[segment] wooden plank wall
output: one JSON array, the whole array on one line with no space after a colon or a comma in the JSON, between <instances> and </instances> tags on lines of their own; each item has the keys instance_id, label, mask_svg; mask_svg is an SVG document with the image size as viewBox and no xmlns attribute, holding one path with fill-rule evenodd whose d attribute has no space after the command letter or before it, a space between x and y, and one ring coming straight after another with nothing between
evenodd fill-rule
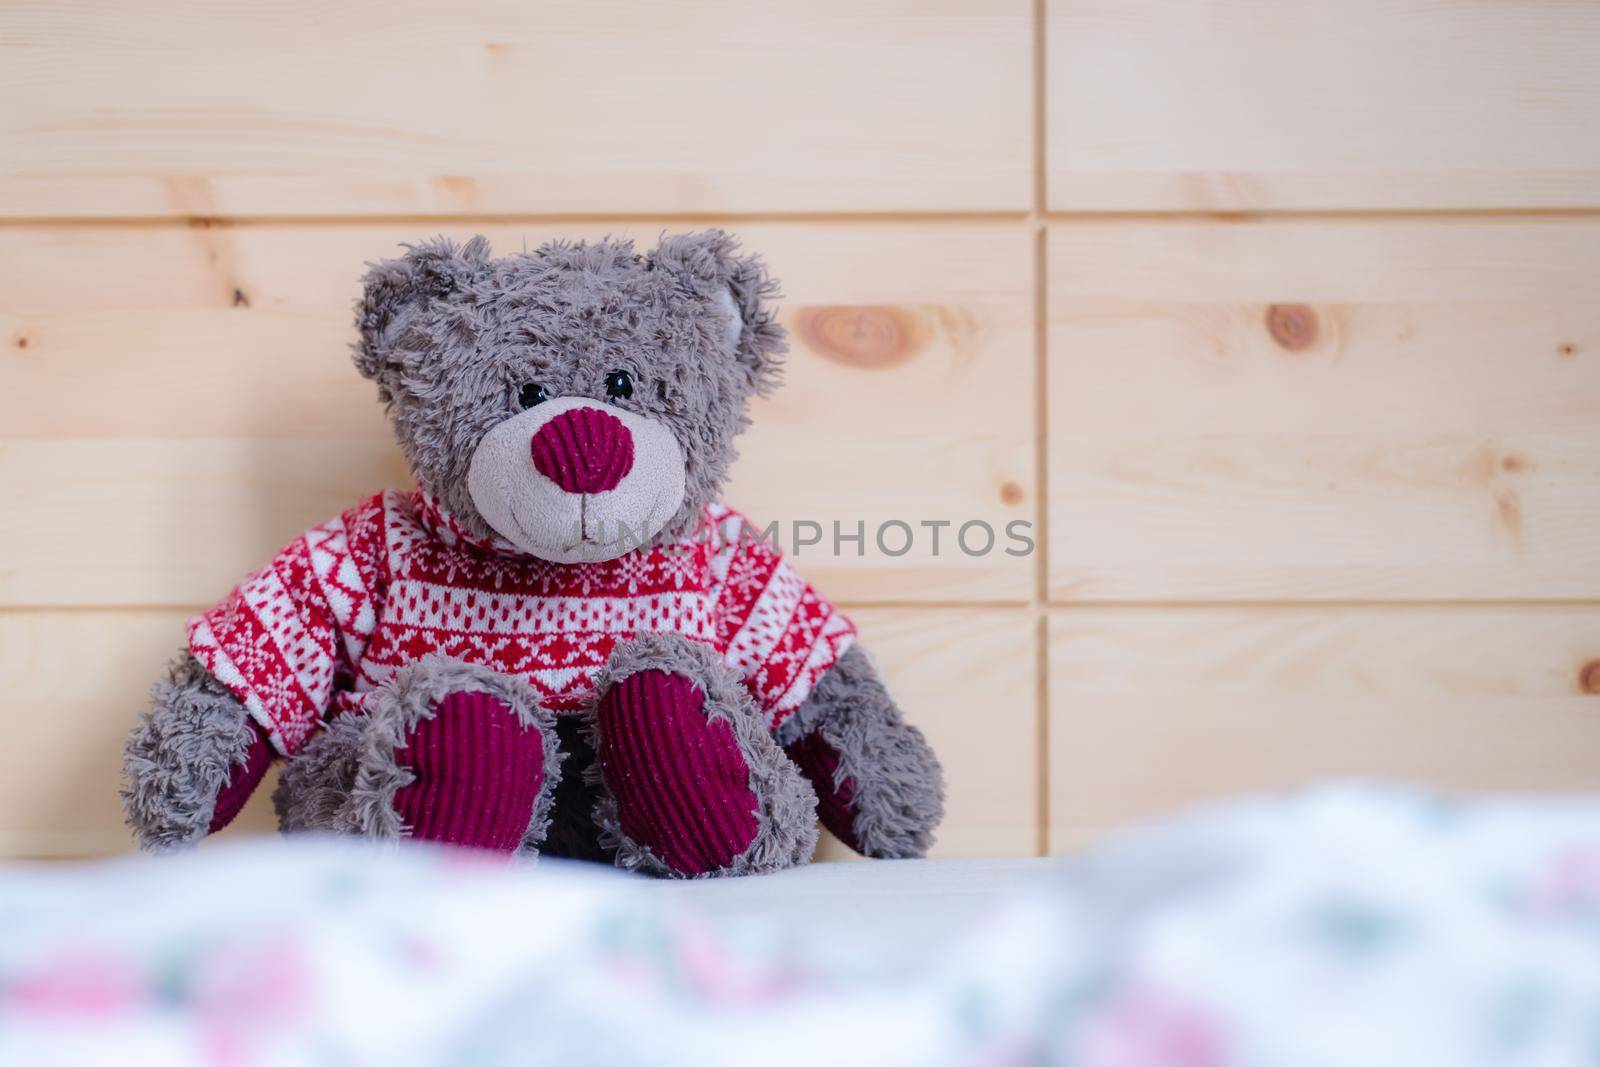
<instances>
[{"instance_id":1,"label":"wooden plank wall","mask_svg":"<svg viewBox=\"0 0 1600 1067\"><path fill-rule=\"evenodd\" d=\"M83 854L125 850L115 795L119 742L184 620L297 531L403 475L375 399L346 363L360 265L419 235L485 233L503 250L549 238L726 225L766 254L786 283L791 384L760 410L729 498L759 518L1032 521L1034 555L819 555L800 564L858 619L897 691L948 760L951 797L942 855L1020 854L1060 848L1203 799L1333 777L1376 776L1462 789L1569 789L1600 785L1600 71L1600 8L1554 0L1403 4L1374 0L815 0L802 4L353 0L321 5L4 0L0 24L0 855ZM233 835L271 825L259 798Z\"/></svg>"}]
</instances>

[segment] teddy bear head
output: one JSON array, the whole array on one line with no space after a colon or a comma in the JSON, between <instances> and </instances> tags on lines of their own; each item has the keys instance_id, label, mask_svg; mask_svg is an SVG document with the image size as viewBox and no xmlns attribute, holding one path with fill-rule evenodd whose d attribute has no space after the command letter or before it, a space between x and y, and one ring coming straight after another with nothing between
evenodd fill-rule
<instances>
[{"instance_id":1,"label":"teddy bear head","mask_svg":"<svg viewBox=\"0 0 1600 1067\"><path fill-rule=\"evenodd\" d=\"M736 240L719 230L664 237L652 252L638 253L631 241L551 242L532 251L491 258L489 242L480 235L461 246L442 238L411 247L402 257L371 265L358 306L357 368L376 383L415 479L463 531L559 564L613 559L658 536L687 532L719 494L735 456L734 439L748 424L749 400L777 385L785 335L770 306L777 290L758 258L739 255Z\"/></svg>"}]
</instances>

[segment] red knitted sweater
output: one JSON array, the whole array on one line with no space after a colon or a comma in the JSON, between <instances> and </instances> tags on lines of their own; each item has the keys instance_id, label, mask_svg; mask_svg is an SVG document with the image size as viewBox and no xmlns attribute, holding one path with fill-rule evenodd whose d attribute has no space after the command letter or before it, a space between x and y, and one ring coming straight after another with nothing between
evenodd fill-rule
<instances>
[{"instance_id":1,"label":"red knitted sweater","mask_svg":"<svg viewBox=\"0 0 1600 1067\"><path fill-rule=\"evenodd\" d=\"M617 640L642 632L675 632L712 645L744 680L775 731L853 640L854 626L815 592L741 516L718 503L707 510L705 524L682 540L592 564L555 564L529 557L508 543L470 538L425 495L390 492L373 497L292 541L266 567L245 579L226 600L189 623L190 651L243 702L281 753L296 753L329 712L353 711L373 688L425 653L441 653L529 681L553 711L579 711L591 697L595 678Z\"/></svg>"}]
</instances>

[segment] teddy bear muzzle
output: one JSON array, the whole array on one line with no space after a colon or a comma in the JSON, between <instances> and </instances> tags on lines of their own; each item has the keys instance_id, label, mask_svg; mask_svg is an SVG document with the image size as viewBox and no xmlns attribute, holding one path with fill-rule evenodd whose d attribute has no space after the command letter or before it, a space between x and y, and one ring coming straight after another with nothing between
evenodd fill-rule
<instances>
[{"instance_id":1,"label":"teddy bear muzzle","mask_svg":"<svg viewBox=\"0 0 1600 1067\"><path fill-rule=\"evenodd\" d=\"M617 416L593 407L577 407L563 412L542 425L532 437L530 449L535 469L567 493L590 494L604 492L616 488L633 468L635 455L633 435Z\"/></svg>"},{"instance_id":2,"label":"teddy bear muzzle","mask_svg":"<svg viewBox=\"0 0 1600 1067\"><path fill-rule=\"evenodd\" d=\"M641 413L607 405L585 396L553 397L501 422L486 434L476 448L467 474L471 500L486 523L502 538L531 555L556 563L596 562L615 558L645 545L677 511L685 496L687 467L683 448L666 423Z\"/></svg>"}]
</instances>

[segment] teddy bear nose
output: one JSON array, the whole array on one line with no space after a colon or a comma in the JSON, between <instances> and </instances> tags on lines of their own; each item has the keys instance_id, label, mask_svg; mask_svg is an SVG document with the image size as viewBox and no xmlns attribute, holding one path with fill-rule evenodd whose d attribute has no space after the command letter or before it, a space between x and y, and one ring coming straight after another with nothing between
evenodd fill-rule
<instances>
[{"instance_id":1,"label":"teddy bear nose","mask_svg":"<svg viewBox=\"0 0 1600 1067\"><path fill-rule=\"evenodd\" d=\"M581 407L563 412L542 425L531 440L532 457L537 470L567 492L591 494L614 489L631 470L634 460L634 447L631 433L620 419L599 408Z\"/></svg>"}]
</instances>

